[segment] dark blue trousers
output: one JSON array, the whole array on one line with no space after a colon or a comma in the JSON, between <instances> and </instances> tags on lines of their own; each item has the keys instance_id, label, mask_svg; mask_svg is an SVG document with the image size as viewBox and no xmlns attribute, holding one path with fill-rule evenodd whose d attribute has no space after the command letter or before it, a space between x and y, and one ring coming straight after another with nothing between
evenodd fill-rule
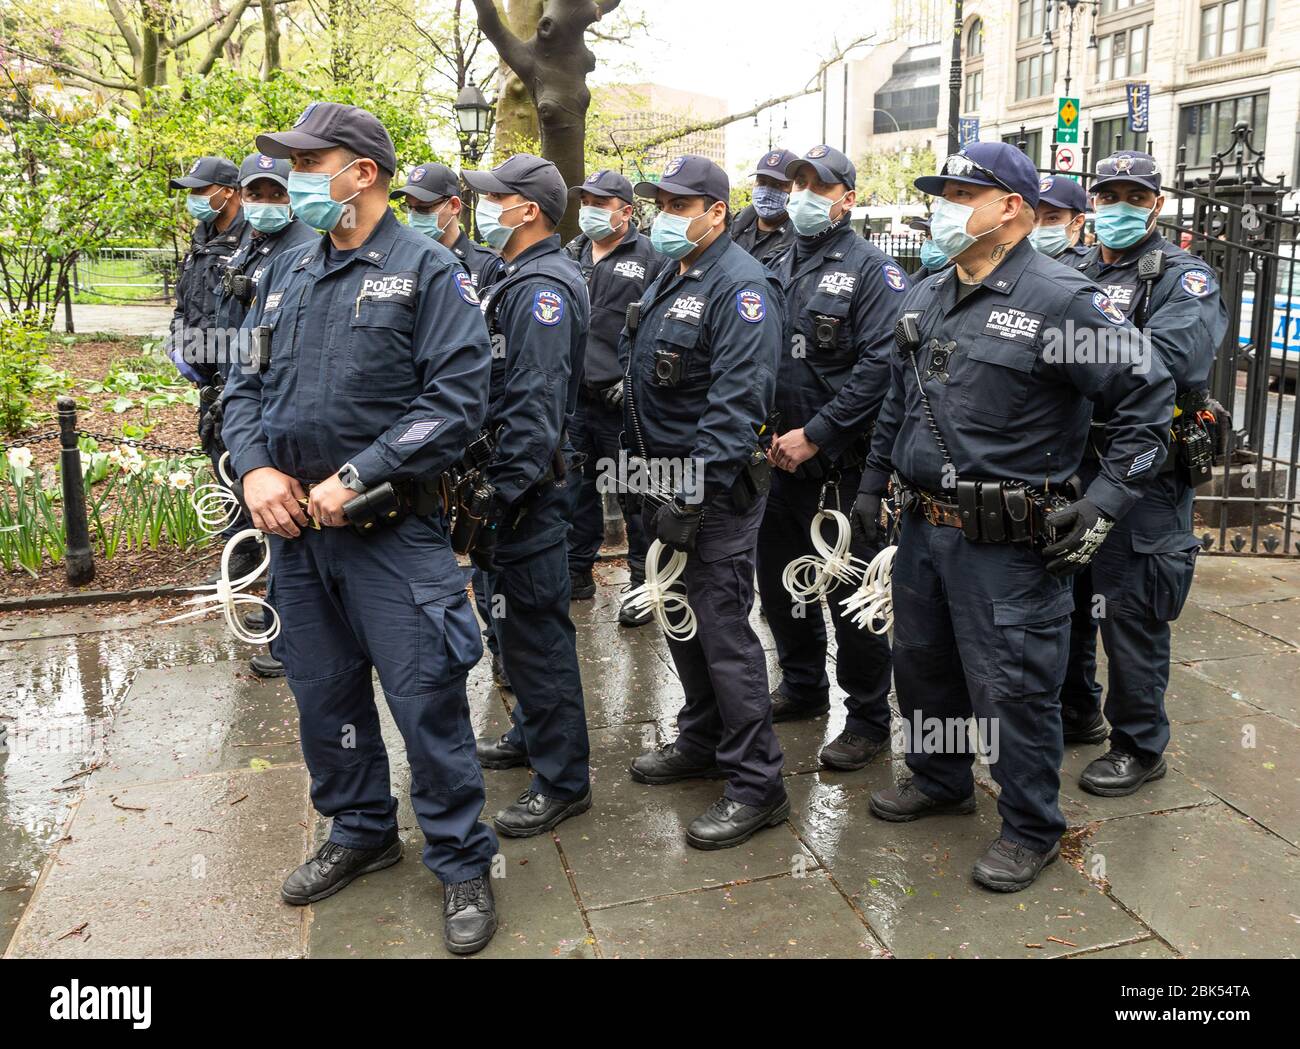
<instances>
[{"instance_id":1,"label":"dark blue trousers","mask_svg":"<svg viewBox=\"0 0 1300 1049\"><path fill-rule=\"evenodd\" d=\"M1095 716L1102 691L1095 678L1098 627L1109 662L1104 714L1111 727L1111 744L1140 757L1147 765L1159 759L1169 743L1170 731L1165 705L1171 655L1171 623L1178 618L1190 591L1199 544L1191 531L1194 491L1172 473L1164 473L1151 480L1142 498L1119 523L1097 552L1086 576L1076 577L1076 611L1072 620L1071 665L1062 694L1063 716L1071 722L1086 722Z\"/></svg>"},{"instance_id":2,"label":"dark blue trousers","mask_svg":"<svg viewBox=\"0 0 1300 1049\"><path fill-rule=\"evenodd\" d=\"M584 794L590 785L589 746L582 686L576 650L576 632L569 614L571 588L562 520L571 500L566 487L554 486L532 504L518 528L510 529L507 540L496 552L497 570L484 573L502 659L516 699L509 739L526 750L534 776L531 788L548 797L566 801Z\"/></svg>"},{"instance_id":3,"label":"dark blue trousers","mask_svg":"<svg viewBox=\"0 0 1300 1049\"><path fill-rule=\"evenodd\" d=\"M688 641L666 640L686 697L678 715L677 749L703 763L715 758L728 777L724 795L742 804L765 805L779 801L786 794L781 777L783 755L773 727L765 654L749 620L753 604L755 550L764 504L762 500L744 514L708 509L701 524L696 550L688 559L682 580L698 623L697 634ZM646 509L647 535L653 512Z\"/></svg>"},{"instance_id":4,"label":"dark blue trousers","mask_svg":"<svg viewBox=\"0 0 1300 1049\"><path fill-rule=\"evenodd\" d=\"M781 693L793 701L818 706L828 698L827 635L821 604L797 605L782 584L782 572L793 559L814 552L810 532L824 482L802 478L776 469L757 543L757 579L767 621L775 640L782 673ZM837 641L836 679L847 695L847 730L877 742L888 737L891 713L887 702L892 671L888 638L854 626L839 604L853 589L843 583L826 596ZM839 482L840 504L837 508L833 490L828 495L828 507L849 511L861 477L859 469L843 473ZM855 538L850 551L868 563L882 547L867 547Z\"/></svg>"},{"instance_id":5,"label":"dark blue trousers","mask_svg":"<svg viewBox=\"0 0 1300 1049\"><path fill-rule=\"evenodd\" d=\"M580 479L571 479L569 487L573 498L568 559L570 572L578 573L590 571L598 556L604 537L604 520L602 498L597 486L597 478L603 461L607 467L618 462L624 425L622 409L609 409L602 401L582 391L579 395L575 413L569 425L569 438L574 451L586 456ZM629 567L634 582L643 581L646 550L649 544L643 528L640 514L624 512L627 533Z\"/></svg>"},{"instance_id":6,"label":"dark blue trousers","mask_svg":"<svg viewBox=\"0 0 1300 1049\"><path fill-rule=\"evenodd\" d=\"M411 772L411 800L425 840L424 863L446 884L485 874L499 845L493 830L478 819L484 804L484 786L477 761L466 692L466 675L482 655L478 627L441 519L411 517L364 538L347 528L307 530L294 541L272 537L271 601L281 618L281 632L271 649L285 665L287 680L298 704L303 752L311 777L311 798L318 812L333 819L330 840L352 848L376 848L397 836L397 802L390 793L389 765L372 688L372 672L377 670L391 713L404 741Z\"/></svg>"},{"instance_id":7,"label":"dark blue trousers","mask_svg":"<svg viewBox=\"0 0 1300 1049\"><path fill-rule=\"evenodd\" d=\"M483 625L483 638L488 651L494 656L499 655L499 646L493 621L490 613L487 582L482 570L475 566L472 571L471 582L473 590L476 610Z\"/></svg>"},{"instance_id":8,"label":"dark blue trousers","mask_svg":"<svg viewBox=\"0 0 1300 1049\"><path fill-rule=\"evenodd\" d=\"M949 802L969 796L974 788L971 750L948 743L956 720L976 716L986 731L992 775L1001 788L998 804L1003 837L1041 853L1051 848L1067 826L1058 805L1059 769L1063 754L1059 693L1066 666L1072 593L1069 581L1048 576L1040 556L1023 544L972 544L959 529L928 524L915 513L905 514L892 579L894 616L894 669L900 713L908 742L906 760L918 788L932 798Z\"/></svg>"}]
</instances>

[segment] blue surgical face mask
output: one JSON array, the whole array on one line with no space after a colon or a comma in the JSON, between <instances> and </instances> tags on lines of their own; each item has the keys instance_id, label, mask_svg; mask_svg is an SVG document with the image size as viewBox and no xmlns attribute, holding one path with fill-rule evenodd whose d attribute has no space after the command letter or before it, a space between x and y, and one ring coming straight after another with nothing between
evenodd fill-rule
<instances>
[{"instance_id":1,"label":"blue surgical face mask","mask_svg":"<svg viewBox=\"0 0 1300 1049\"><path fill-rule=\"evenodd\" d=\"M787 210L796 231L800 236L809 237L822 233L832 225L831 211L834 206L844 200L847 194L835 200L820 195L807 188L791 194Z\"/></svg>"},{"instance_id":2,"label":"blue surgical face mask","mask_svg":"<svg viewBox=\"0 0 1300 1049\"><path fill-rule=\"evenodd\" d=\"M186 203L188 212L195 220L205 223L210 223L221 213L221 209L213 208L211 204L211 197L191 193L187 196Z\"/></svg>"},{"instance_id":3,"label":"blue surgical face mask","mask_svg":"<svg viewBox=\"0 0 1300 1049\"><path fill-rule=\"evenodd\" d=\"M263 203L245 203L242 208L246 219L255 230L262 233L274 233L284 228L292 219L290 208L285 204Z\"/></svg>"},{"instance_id":4,"label":"blue surgical face mask","mask_svg":"<svg viewBox=\"0 0 1300 1049\"><path fill-rule=\"evenodd\" d=\"M978 237L967 233L967 227L969 220L975 212L1005 199L1005 195L976 208L953 202L941 197L936 198L933 205L931 219L931 234L936 245L950 259L954 259L977 241ZM1001 228L1002 222L978 236L985 236Z\"/></svg>"},{"instance_id":5,"label":"blue surgical face mask","mask_svg":"<svg viewBox=\"0 0 1300 1049\"><path fill-rule=\"evenodd\" d=\"M1065 251L1070 244L1070 238L1068 224L1037 226L1031 233L1029 238L1034 248L1039 252L1053 258Z\"/></svg>"},{"instance_id":6,"label":"blue surgical face mask","mask_svg":"<svg viewBox=\"0 0 1300 1049\"><path fill-rule=\"evenodd\" d=\"M920 251L920 259L923 265L931 269L939 269L944 267L950 262L948 258L933 240L926 240L922 245Z\"/></svg>"},{"instance_id":7,"label":"blue surgical face mask","mask_svg":"<svg viewBox=\"0 0 1300 1049\"><path fill-rule=\"evenodd\" d=\"M499 204L488 200L483 200L478 204L476 219L479 230L488 246L498 251L504 250L514 232L519 227L505 225L500 222L501 216L506 212L525 206L528 202L504 208Z\"/></svg>"},{"instance_id":8,"label":"blue surgical face mask","mask_svg":"<svg viewBox=\"0 0 1300 1049\"><path fill-rule=\"evenodd\" d=\"M690 240L688 234L689 228L693 221L703 215L686 217L673 215L661 211L653 222L651 230L651 243L655 250L672 259L679 260L690 254L704 238L703 236L697 241Z\"/></svg>"},{"instance_id":9,"label":"blue surgical face mask","mask_svg":"<svg viewBox=\"0 0 1300 1049\"><path fill-rule=\"evenodd\" d=\"M769 186L760 185L753 188L752 203L757 214L765 220L773 220L785 214L790 195L788 192Z\"/></svg>"},{"instance_id":10,"label":"blue surgical face mask","mask_svg":"<svg viewBox=\"0 0 1300 1049\"><path fill-rule=\"evenodd\" d=\"M293 213L313 228L324 231L333 230L342 216L344 205L355 197L355 193L342 202L333 200L331 193L332 180L356 163L356 159L334 174L291 172L288 178L288 192Z\"/></svg>"},{"instance_id":11,"label":"blue surgical face mask","mask_svg":"<svg viewBox=\"0 0 1300 1049\"><path fill-rule=\"evenodd\" d=\"M447 226L446 222L440 224L439 217L441 209L435 209L431 212L424 213L412 210L407 213L408 226L413 230L436 240L441 238L445 233Z\"/></svg>"},{"instance_id":12,"label":"blue surgical face mask","mask_svg":"<svg viewBox=\"0 0 1300 1049\"><path fill-rule=\"evenodd\" d=\"M1095 230L1098 240L1106 247L1118 250L1127 248L1138 242L1146 235L1149 223L1155 211L1154 207L1148 210L1122 202L1096 206Z\"/></svg>"},{"instance_id":13,"label":"blue surgical face mask","mask_svg":"<svg viewBox=\"0 0 1300 1049\"><path fill-rule=\"evenodd\" d=\"M614 213L604 208L589 205L581 207L579 215L579 226L583 233L592 241L601 241L612 236L616 231L611 222Z\"/></svg>"}]
</instances>

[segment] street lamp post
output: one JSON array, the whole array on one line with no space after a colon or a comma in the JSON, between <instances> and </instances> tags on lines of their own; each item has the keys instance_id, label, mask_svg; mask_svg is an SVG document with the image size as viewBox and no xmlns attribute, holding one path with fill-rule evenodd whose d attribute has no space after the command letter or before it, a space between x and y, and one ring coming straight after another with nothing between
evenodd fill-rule
<instances>
[{"instance_id":1,"label":"street lamp post","mask_svg":"<svg viewBox=\"0 0 1300 1049\"><path fill-rule=\"evenodd\" d=\"M962 58L963 0L954 0L954 16L949 85L948 155L959 152L959 126L962 84Z\"/></svg>"},{"instance_id":2,"label":"street lamp post","mask_svg":"<svg viewBox=\"0 0 1300 1049\"><path fill-rule=\"evenodd\" d=\"M1058 9L1063 8L1067 9L1067 44L1066 65L1064 79L1065 97L1071 97L1070 89L1072 78L1073 34L1077 11L1081 5L1092 9L1094 22L1087 49L1093 52L1097 47L1097 40L1095 30L1095 22L1097 11L1100 5L1100 0L1057 0ZM1049 53L1055 48L1050 25L1045 25L1042 44L1044 55Z\"/></svg>"},{"instance_id":3,"label":"street lamp post","mask_svg":"<svg viewBox=\"0 0 1300 1049\"><path fill-rule=\"evenodd\" d=\"M459 93L453 107L456 114L463 167L466 160L471 167L476 167L485 152L491 131L494 109L471 78ZM466 227L471 236L477 236L473 215L477 206L472 206L466 220ZM472 197L472 190L466 190L467 194Z\"/></svg>"}]
</instances>

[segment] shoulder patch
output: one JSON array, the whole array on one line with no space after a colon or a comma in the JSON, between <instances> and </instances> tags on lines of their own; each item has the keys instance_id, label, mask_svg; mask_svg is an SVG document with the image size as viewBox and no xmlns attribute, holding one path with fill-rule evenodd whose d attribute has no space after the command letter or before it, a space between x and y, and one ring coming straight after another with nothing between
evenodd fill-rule
<instances>
[{"instance_id":1,"label":"shoulder patch","mask_svg":"<svg viewBox=\"0 0 1300 1049\"><path fill-rule=\"evenodd\" d=\"M750 289L737 292L736 299L738 312L741 318L748 323L755 324L761 322L765 317L766 313L765 302L760 292Z\"/></svg>"},{"instance_id":2,"label":"shoulder patch","mask_svg":"<svg viewBox=\"0 0 1300 1049\"><path fill-rule=\"evenodd\" d=\"M1204 297L1209 294L1211 287L1211 280L1209 274L1204 269L1191 269L1183 273L1180 279L1180 284L1185 291L1197 298Z\"/></svg>"},{"instance_id":3,"label":"shoulder patch","mask_svg":"<svg viewBox=\"0 0 1300 1049\"><path fill-rule=\"evenodd\" d=\"M1116 325L1123 324L1125 320L1125 316L1118 306L1113 303L1107 295L1100 291L1095 293L1092 298L1092 306L1101 316L1109 322Z\"/></svg>"},{"instance_id":4,"label":"shoulder patch","mask_svg":"<svg viewBox=\"0 0 1300 1049\"><path fill-rule=\"evenodd\" d=\"M481 305L476 291L473 279L470 274L461 271L454 274L454 280L458 294L468 304L474 306Z\"/></svg>"},{"instance_id":5,"label":"shoulder patch","mask_svg":"<svg viewBox=\"0 0 1300 1049\"><path fill-rule=\"evenodd\" d=\"M892 263L884 263L881 268L885 283L893 292L902 292L906 290L906 280L903 271L896 265Z\"/></svg>"},{"instance_id":6,"label":"shoulder patch","mask_svg":"<svg viewBox=\"0 0 1300 1049\"><path fill-rule=\"evenodd\" d=\"M549 289L538 290L535 294L532 314L535 320L546 326L555 326L561 321L564 315L564 299L556 292Z\"/></svg>"}]
</instances>

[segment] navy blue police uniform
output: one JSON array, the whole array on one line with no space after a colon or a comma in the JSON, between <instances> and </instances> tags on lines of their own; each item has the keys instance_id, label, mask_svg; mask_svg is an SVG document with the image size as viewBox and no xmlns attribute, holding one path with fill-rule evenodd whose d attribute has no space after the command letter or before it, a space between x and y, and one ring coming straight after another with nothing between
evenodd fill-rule
<instances>
[{"instance_id":1,"label":"navy blue police uniform","mask_svg":"<svg viewBox=\"0 0 1300 1049\"><path fill-rule=\"evenodd\" d=\"M1100 365L1054 346L1052 335L1070 331L1098 335L1129 327L1122 314L1089 279L1042 256L1024 239L977 285L962 287L954 267L918 283L904 298L900 331L915 323L914 354L898 345L891 356L892 384L876 425L861 492L879 497L896 472L904 508L892 576L895 678L901 716L911 729L906 758L916 788L934 803L973 806L972 752L935 751L924 743L927 719L982 719L1000 793L1001 839L1052 859L1065 824L1057 804L1062 747L1059 695L1065 669L1072 598L1070 579L1048 573L1042 555L1030 539L1039 528L1027 490L1062 492L1079 469L1093 403L1107 416L1108 451L1084 498L1111 519L1121 519L1140 497L1140 486L1165 455L1172 380L1160 364L1141 374L1121 363ZM938 195L949 180L1000 186L1036 206L1039 176L1017 149L984 143L975 170L950 158L941 174L916 180L917 188Z\"/></svg>"},{"instance_id":2,"label":"navy blue police uniform","mask_svg":"<svg viewBox=\"0 0 1300 1049\"><path fill-rule=\"evenodd\" d=\"M719 771L726 777L725 798L738 804L765 808L783 803L782 752L773 727L764 652L750 621L756 545L765 502L760 436L773 409L777 371L784 340L784 303L779 281L723 231L683 274L678 264L665 268L645 293L621 344L629 378L624 414L633 449L648 462L689 464L704 503L695 548L689 555L682 579L699 627L690 640L666 640L685 693L674 751L690 764ZM658 192L726 201L727 175L703 157L686 156L668 163L661 183L643 182L634 187L639 196L653 197ZM655 536L654 513L658 504L647 499L644 510L647 533ZM677 362L673 369L657 368L665 361Z\"/></svg>"},{"instance_id":3,"label":"navy blue police uniform","mask_svg":"<svg viewBox=\"0 0 1300 1049\"><path fill-rule=\"evenodd\" d=\"M361 247L339 251L327 236L278 257L263 274L245 322L253 346L269 348L268 366L234 369L226 383L224 435L238 477L267 466L299 479L305 490L350 464L368 496L378 497L391 482L408 511L365 532L349 527L306 529L295 540L269 536L272 560L268 597L280 616L281 633L272 646L297 701L314 807L332 820L329 841L351 849L383 849L398 840L397 802L390 793L389 764L374 699L371 674L376 670L410 762L412 808L425 838L423 861L445 885L486 875L498 846L494 832L479 819L485 796L469 715L465 680L483 651L464 579L449 543L447 519L429 495L439 474L458 459L482 426L491 348L474 291L451 253L385 213ZM358 151L352 124L377 141L366 154L391 174L396 162L386 131L365 112L316 102L291 133L258 136L260 150L283 157L300 136L322 135Z\"/></svg>"},{"instance_id":4,"label":"navy blue police uniform","mask_svg":"<svg viewBox=\"0 0 1300 1049\"><path fill-rule=\"evenodd\" d=\"M640 299L646 288L668 260L654 250L646 236L630 220L622 240L596 262L591 240L583 233L566 245L565 252L577 263L588 285L591 307L591 321L585 349L583 379L569 435L575 452L585 457L581 477L573 480L572 526L569 535L569 573L583 580L590 574L604 539L604 519L597 477L602 464L617 463L623 448L623 414L621 403L624 368L619 356L619 344L629 303ZM569 189L572 197L584 193L634 204L631 182L617 172L605 170L591 174L581 185ZM631 585L643 583L648 544L638 512L625 512Z\"/></svg>"},{"instance_id":5,"label":"navy blue police uniform","mask_svg":"<svg viewBox=\"0 0 1300 1049\"><path fill-rule=\"evenodd\" d=\"M796 605L783 588L782 573L796 556L814 553L809 528L822 505L848 513L859 487L870 432L890 382L889 358L897 315L909 283L895 260L853 232L846 215L817 236L799 237L792 248L772 263L788 302L789 347L780 360L775 403L782 432L800 428L819 451L793 473L775 469L757 548L758 585L783 672L779 692L792 707L820 712L828 708L829 682L826 670L827 634L820 607ZM849 591L843 586L827 595L837 642L836 678L847 695L846 731L878 745L889 736L890 655L887 638L855 627L839 604ZM856 170L842 153L820 145L793 163L787 173L792 178L800 165L811 165L822 183L855 186ZM869 562L881 547L854 540L853 554Z\"/></svg>"},{"instance_id":6,"label":"navy blue police uniform","mask_svg":"<svg viewBox=\"0 0 1300 1049\"><path fill-rule=\"evenodd\" d=\"M730 232L732 239L743 249L765 265L769 265L791 247L797 235L788 214L783 213L773 218L779 224L769 230L762 229L759 224L760 214L752 202L735 215ZM785 169L799 157L787 149L774 149L765 154L747 176L753 178L767 176L782 182L788 181Z\"/></svg>"},{"instance_id":7,"label":"navy blue police uniform","mask_svg":"<svg viewBox=\"0 0 1300 1049\"><path fill-rule=\"evenodd\" d=\"M501 655L516 699L512 727L501 744L526 755L534 774L530 791L546 800L579 803L590 796L589 747L574 627L569 614L570 588L566 549L570 502L567 474L572 458L565 429L574 412L582 376L582 354L590 319L587 289L578 267L564 254L559 236L554 234L495 267L496 282L479 290L493 343L487 430L495 436L495 450L484 477L495 490L497 526L493 562L484 575ZM554 225L562 219L567 203L567 188L554 165L537 157L519 153L491 172L465 172L466 181L478 192L517 193L536 203Z\"/></svg>"},{"instance_id":8,"label":"navy blue police uniform","mask_svg":"<svg viewBox=\"0 0 1300 1049\"><path fill-rule=\"evenodd\" d=\"M1192 531L1195 490L1173 451L1158 471L1148 478L1139 501L1101 547L1088 570L1075 578L1076 602L1072 625L1070 667L1061 696L1066 733L1099 726L1101 689L1096 680L1096 638L1099 626L1109 668L1104 714L1111 727L1110 747L1138 758L1147 769L1158 764L1171 736L1163 699L1168 683L1172 621L1177 619L1189 594L1199 544ZM1195 412L1190 400L1206 392L1216 353L1228 328L1228 316L1214 272L1204 260L1173 245L1155 229L1108 264L1097 246L1089 252L1082 269L1147 337L1150 350L1173 376L1177 393L1176 413ZM1094 476L1107 439L1103 417L1099 412L1083 465L1083 478ZM1137 175L1120 171L1094 181L1093 191L1111 182L1138 182L1159 193L1159 175ZM1163 258L1160 275L1145 281L1138 271L1142 259ZM1107 160L1125 157L1155 162L1145 154L1122 152Z\"/></svg>"}]
</instances>

